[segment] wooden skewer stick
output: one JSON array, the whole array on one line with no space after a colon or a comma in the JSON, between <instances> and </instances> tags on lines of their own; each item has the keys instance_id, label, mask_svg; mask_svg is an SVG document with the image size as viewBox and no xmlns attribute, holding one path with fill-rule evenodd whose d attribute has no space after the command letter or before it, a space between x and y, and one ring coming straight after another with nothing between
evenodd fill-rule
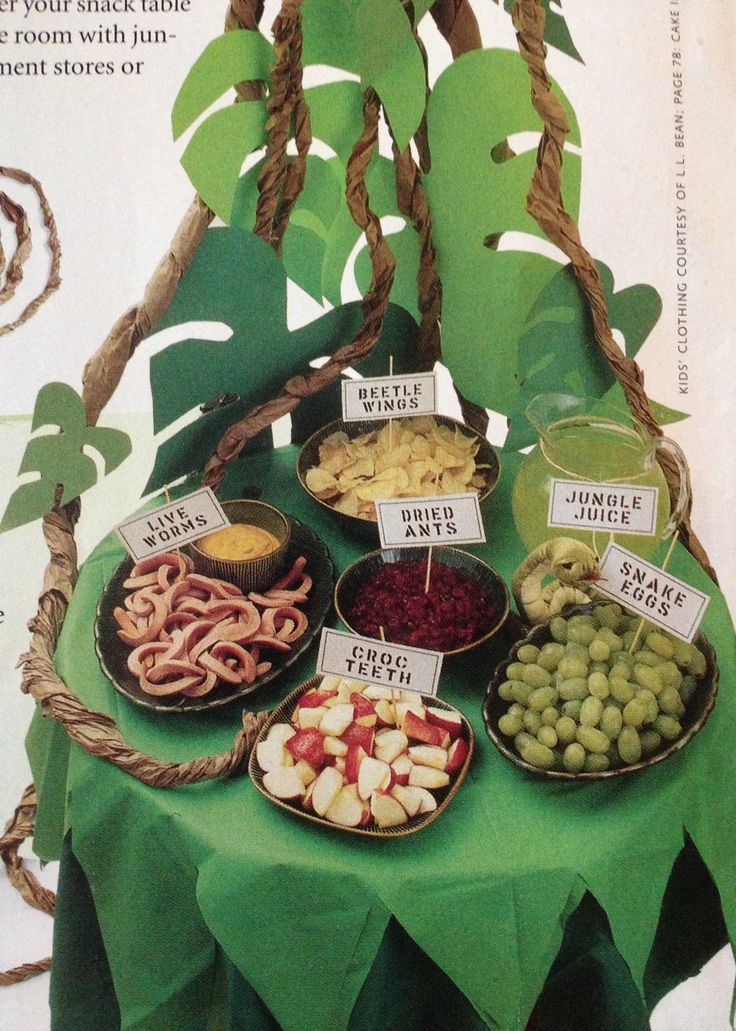
<instances>
[{"instance_id":1,"label":"wooden skewer stick","mask_svg":"<svg viewBox=\"0 0 736 1031\"><path fill-rule=\"evenodd\" d=\"M673 535L672 540L661 566L662 571L665 570L671 558L678 539L679 531L676 530ZM634 637L629 648L629 654L633 654L641 636L646 619L645 617L642 617L638 626Z\"/></svg>"},{"instance_id":2,"label":"wooden skewer stick","mask_svg":"<svg viewBox=\"0 0 736 1031\"><path fill-rule=\"evenodd\" d=\"M175 549L179 562L179 573L176 579L177 581L184 579L186 568L183 556L179 547ZM168 486L167 484L164 488L164 493L166 504L171 504L171 498Z\"/></svg>"},{"instance_id":3,"label":"wooden skewer stick","mask_svg":"<svg viewBox=\"0 0 736 1031\"><path fill-rule=\"evenodd\" d=\"M391 450L393 445L392 441L393 433L393 419L389 418L389 451ZM393 355L389 355L389 376L393 376Z\"/></svg>"},{"instance_id":4,"label":"wooden skewer stick","mask_svg":"<svg viewBox=\"0 0 736 1031\"><path fill-rule=\"evenodd\" d=\"M428 551L426 575L425 580L424 593L427 594L429 590L430 582L431 570L433 554L433 547L431 544Z\"/></svg>"},{"instance_id":5,"label":"wooden skewer stick","mask_svg":"<svg viewBox=\"0 0 736 1031\"><path fill-rule=\"evenodd\" d=\"M385 642L386 638L385 637L384 627L381 625L379 625L379 634L381 641Z\"/></svg>"}]
</instances>

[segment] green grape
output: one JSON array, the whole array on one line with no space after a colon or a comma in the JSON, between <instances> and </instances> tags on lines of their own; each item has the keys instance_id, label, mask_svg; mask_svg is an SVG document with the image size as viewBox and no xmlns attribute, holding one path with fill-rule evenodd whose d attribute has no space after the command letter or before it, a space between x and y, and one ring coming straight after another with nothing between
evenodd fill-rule
<instances>
[{"instance_id":1,"label":"green grape","mask_svg":"<svg viewBox=\"0 0 736 1031\"><path fill-rule=\"evenodd\" d=\"M577 625L568 627L568 642L573 642L587 648L596 637L596 631L594 627L589 625Z\"/></svg>"},{"instance_id":2,"label":"green grape","mask_svg":"<svg viewBox=\"0 0 736 1031\"><path fill-rule=\"evenodd\" d=\"M623 723L628 726L638 729L642 726L647 718L647 706L639 699L635 697L625 705L622 715Z\"/></svg>"},{"instance_id":3,"label":"green grape","mask_svg":"<svg viewBox=\"0 0 736 1031\"><path fill-rule=\"evenodd\" d=\"M636 651L634 656L636 664L644 665L648 667L655 667L661 664L663 658L656 653L646 648L641 649Z\"/></svg>"},{"instance_id":4,"label":"green grape","mask_svg":"<svg viewBox=\"0 0 736 1031\"><path fill-rule=\"evenodd\" d=\"M575 773L582 771L585 764L586 755L584 747L576 742L567 745L562 757L562 761L564 768L570 772Z\"/></svg>"},{"instance_id":5,"label":"green grape","mask_svg":"<svg viewBox=\"0 0 736 1031\"><path fill-rule=\"evenodd\" d=\"M633 662L630 666L623 662L617 662L612 665L609 673L609 677L614 678L618 678L626 681L630 680L633 669Z\"/></svg>"},{"instance_id":6,"label":"green grape","mask_svg":"<svg viewBox=\"0 0 736 1031\"><path fill-rule=\"evenodd\" d=\"M627 764L632 764L636 763L640 760L642 752L640 737L637 730L632 726L624 726L619 735L617 741L617 748L622 761Z\"/></svg>"},{"instance_id":7,"label":"green grape","mask_svg":"<svg viewBox=\"0 0 736 1031\"><path fill-rule=\"evenodd\" d=\"M555 756L551 749L535 739L530 739L520 750L521 757L527 762L532 765L544 769L551 769L555 764Z\"/></svg>"},{"instance_id":8,"label":"green grape","mask_svg":"<svg viewBox=\"0 0 736 1031\"><path fill-rule=\"evenodd\" d=\"M690 659L687 665L688 672L698 679L702 678L706 675L707 669L707 662L704 654L692 644L691 647Z\"/></svg>"},{"instance_id":9,"label":"green grape","mask_svg":"<svg viewBox=\"0 0 736 1031\"><path fill-rule=\"evenodd\" d=\"M675 740L681 735L682 731L681 725L677 719L667 714L660 714L655 721L654 728L661 736L667 740Z\"/></svg>"},{"instance_id":10,"label":"green grape","mask_svg":"<svg viewBox=\"0 0 736 1031\"><path fill-rule=\"evenodd\" d=\"M515 737L522 729L523 725L522 721L518 716L507 713L499 718L498 723L499 730L506 736Z\"/></svg>"},{"instance_id":11,"label":"green grape","mask_svg":"<svg viewBox=\"0 0 736 1031\"><path fill-rule=\"evenodd\" d=\"M535 741L534 737L525 731L521 731L514 737L514 745L518 753L521 754L522 748L531 741Z\"/></svg>"},{"instance_id":12,"label":"green grape","mask_svg":"<svg viewBox=\"0 0 736 1031\"><path fill-rule=\"evenodd\" d=\"M552 619L549 625L551 635L555 641L564 644L567 640L567 622L564 618L557 616Z\"/></svg>"},{"instance_id":13,"label":"green grape","mask_svg":"<svg viewBox=\"0 0 736 1031\"><path fill-rule=\"evenodd\" d=\"M687 704L692 697L696 689L697 685L695 678L692 675L688 674L683 677L679 690L680 695L684 703Z\"/></svg>"},{"instance_id":14,"label":"green grape","mask_svg":"<svg viewBox=\"0 0 736 1031\"><path fill-rule=\"evenodd\" d=\"M539 687L532 691L528 698L528 704L531 709L535 710L540 714L546 708L554 703L557 697L556 690L550 685Z\"/></svg>"},{"instance_id":15,"label":"green grape","mask_svg":"<svg viewBox=\"0 0 736 1031\"><path fill-rule=\"evenodd\" d=\"M595 627L595 620L592 614L588 613L578 613L569 617L568 622L569 627L573 627L586 626Z\"/></svg>"},{"instance_id":16,"label":"green grape","mask_svg":"<svg viewBox=\"0 0 736 1031\"><path fill-rule=\"evenodd\" d=\"M592 696L588 696L582 703L580 715L580 723L590 727L594 727L598 725L603 711L603 703L599 698Z\"/></svg>"},{"instance_id":17,"label":"green grape","mask_svg":"<svg viewBox=\"0 0 736 1031\"><path fill-rule=\"evenodd\" d=\"M532 691L531 686L521 681L514 680L516 681L512 681L512 695L514 700L520 704L526 706L528 697Z\"/></svg>"},{"instance_id":18,"label":"green grape","mask_svg":"<svg viewBox=\"0 0 736 1031\"><path fill-rule=\"evenodd\" d=\"M563 679L588 677L588 662L575 657L566 656L560 662L558 666L558 672Z\"/></svg>"},{"instance_id":19,"label":"green grape","mask_svg":"<svg viewBox=\"0 0 736 1031\"><path fill-rule=\"evenodd\" d=\"M674 661L668 660L656 667L656 671L664 687L673 687L679 690L684 676Z\"/></svg>"},{"instance_id":20,"label":"green grape","mask_svg":"<svg viewBox=\"0 0 736 1031\"><path fill-rule=\"evenodd\" d=\"M574 741L577 727L576 721L568 716L561 716L555 724L555 728L559 742L566 745Z\"/></svg>"},{"instance_id":21,"label":"green grape","mask_svg":"<svg viewBox=\"0 0 736 1031\"><path fill-rule=\"evenodd\" d=\"M498 690L498 695L503 701L510 702L514 701L513 686L513 682L508 680L500 684Z\"/></svg>"},{"instance_id":22,"label":"green grape","mask_svg":"<svg viewBox=\"0 0 736 1031\"><path fill-rule=\"evenodd\" d=\"M609 663L602 661L591 661L588 668L589 675L592 673L601 673L607 676L609 671Z\"/></svg>"},{"instance_id":23,"label":"green grape","mask_svg":"<svg viewBox=\"0 0 736 1031\"><path fill-rule=\"evenodd\" d=\"M609 676L609 682L610 692L612 697L623 704L630 702L635 697L635 687L628 681L617 677Z\"/></svg>"},{"instance_id":24,"label":"green grape","mask_svg":"<svg viewBox=\"0 0 736 1031\"><path fill-rule=\"evenodd\" d=\"M532 644L524 644L517 650L517 659L522 663L533 663L537 661L540 649Z\"/></svg>"},{"instance_id":25,"label":"green grape","mask_svg":"<svg viewBox=\"0 0 736 1031\"><path fill-rule=\"evenodd\" d=\"M595 753L590 753L585 756L584 772L603 772L610 768L610 761L607 754Z\"/></svg>"},{"instance_id":26,"label":"green grape","mask_svg":"<svg viewBox=\"0 0 736 1031\"><path fill-rule=\"evenodd\" d=\"M582 725L576 729L576 739L588 752L605 753L609 745L609 738L601 731L593 727Z\"/></svg>"},{"instance_id":27,"label":"green grape","mask_svg":"<svg viewBox=\"0 0 736 1031\"><path fill-rule=\"evenodd\" d=\"M612 673L614 669L619 669L622 671L618 674L625 678L631 675L635 661L634 656L626 650L612 651L610 659Z\"/></svg>"},{"instance_id":28,"label":"green grape","mask_svg":"<svg viewBox=\"0 0 736 1031\"><path fill-rule=\"evenodd\" d=\"M599 637L596 637L591 643L588 650L591 659L598 662L603 662L609 659L611 652L610 645Z\"/></svg>"},{"instance_id":29,"label":"green grape","mask_svg":"<svg viewBox=\"0 0 736 1031\"><path fill-rule=\"evenodd\" d=\"M646 716L645 723L650 724L654 722L659 712L659 707L657 697L650 691L644 688L640 688L636 692L635 698L641 702L646 707Z\"/></svg>"},{"instance_id":30,"label":"green grape","mask_svg":"<svg viewBox=\"0 0 736 1031\"><path fill-rule=\"evenodd\" d=\"M621 730L623 722L622 713L615 705L608 704L603 707L600 722L600 728L608 737L612 741L617 738Z\"/></svg>"},{"instance_id":31,"label":"green grape","mask_svg":"<svg viewBox=\"0 0 736 1031\"><path fill-rule=\"evenodd\" d=\"M514 661L507 666L506 673L507 679L512 680L523 680L523 673L526 665L520 662Z\"/></svg>"},{"instance_id":32,"label":"green grape","mask_svg":"<svg viewBox=\"0 0 736 1031\"><path fill-rule=\"evenodd\" d=\"M691 647L689 643L676 639L673 643L673 658L677 665L682 668L687 668L690 658L690 649Z\"/></svg>"},{"instance_id":33,"label":"green grape","mask_svg":"<svg viewBox=\"0 0 736 1031\"><path fill-rule=\"evenodd\" d=\"M658 704L661 711L666 714L677 717L681 716L685 710L685 706L677 689L673 687L666 687L660 694L657 699Z\"/></svg>"},{"instance_id":34,"label":"green grape","mask_svg":"<svg viewBox=\"0 0 736 1031\"><path fill-rule=\"evenodd\" d=\"M559 719L559 713L557 709L554 705L550 705L543 710L541 714L543 724L554 727Z\"/></svg>"},{"instance_id":35,"label":"green grape","mask_svg":"<svg viewBox=\"0 0 736 1031\"><path fill-rule=\"evenodd\" d=\"M600 626L606 626L614 632L617 632L623 613L621 606L616 603L601 605L596 607L593 614L596 621Z\"/></svg>"},{"instance_id":36,"label":"green grape","mask_svg":"<svg viewBox=\"0 0 736 1031\"><path fill-rule=\"evenodd\" d=\"M633 674L633 678L640 686L650 690L654 695L659 695L663 687L662 682L655 670L645 665L638 664L634 666Z\"/></svg>"},{"instance_id":37,"label":"green grape","mask_svg":"<svg viewBox=\"0 0 736 1031\"><path fill-rule=\"evenodd\" d=\"M640 735L640 739L642 755L647 757L655 753L660 748L662 739L660 735L655 731L651 729L646 729Z\"/></svg>"},{"instance_id":38,"label":"green grape","mask_svg":"<svg viewBox=\"0 0 736 1031\"><path fill-rule=\"evenodd\" d=\"M527 709L524 715L523 720L524 729L530 734L535 736L542 725L541 717L540 713L532 709Z\"/></svg>"},{"instance_id":39,"label":"green grape","mask_svg":"<svg viewBox=\"0 0 736 1031\"><path fill-rule=\"evenodd\" d=\"M588 687L587 680L583 677L573 677L561 681L558 686L559 696L563 701L568 701L576 699L582 700L588 696Z\"/></svg>"},{"instance_id":40,"label":"green grape","mask_svg":"<svg viewBox=\"0 0 736 1031\"><path fill-rule=\"evenodd\" d=\"M622 638L607 627L600 627L597 635L598 639L608 644L610 651L618 651L622 650L623 646Z\"/></svg>"},{"instance_id":41,"label":"green grape","mask_svg":"<svg viewBox=\"0 0 736 1031\"><path fill-rule=\"evenodd\" d=\"M590 694L597 698L602 700L608 697L610 693L608 678L603 672L591 672L587 679L588 687Z\"/></svg>"},{"instance_id":42,"label":"green grape","mask_svg":"<svg viewBox=\"0 0 736 1031\"><path fill-rule=\"evenodd\" d=\"M582 699L571 699L564 702L561 707L561 711L562 715L570 718L577 723L580 713L582 705Z\"/></svg>"},{"instance_id":43,"label":"green grape","mask_svg":"<svg viewBox=\"0 0 736 1031\"><path fill-rule=\"evenodd\" d=\"M547 642L542 648L536 661L542 668L552 672L557 668L559 662L564 655L564 646L556 642Z\"/></svg>"},{"instance_id":44,"label":"green grape","mask_svg":"<svg viewBox=\"0 0 736 1031\"><path fill-rule=\"evenodd\" d=\"M515 702L509 706L508 715L516 716L520 719L523 719L524 712L526 711L525 707Z\"/></svg>"},{"instance_id":45,"label":"green grape","mask_svg":"<svg viewBox=\"0 0 736 1031\"><path fill-rule=\"evenodd\" d=\"M535 663L531 663L524 666L524 671L521 679L533 688L541 688L547 686L551 683L551 673Z\"/></svg>"},{"instance_id":46,"label":"green grape","mask_svg":"<svg viewBox=\"0 0 736 1031\"><path fill-rule=\"evenodd\" d=\"M660 632L655 631L647 635L645 642L648 649L665 659L672 659L675 650L672 640Z\"/></svg>"},{"instance_id":47,"label":"green grape","mask_svg":"<svg viewBox=\"0 0 736 1031\"><path fill-rule=\"evenodd\" d=\"M553 726L543 725L537 733L537 740L550 749L553 749L558 743L558 736Z\"/></svg>"},{"instance_id":48,"label":"green grape","mask_svg":"<svg viewBox=\"0 0 736 1031\"><path fill-rule=\"evenodd\" d=\"M589 662L589 656L587 647L575 642L569 640L565 646L565 656L568 658L577 658L587 665Z\"/></svg>"}]
</instances>

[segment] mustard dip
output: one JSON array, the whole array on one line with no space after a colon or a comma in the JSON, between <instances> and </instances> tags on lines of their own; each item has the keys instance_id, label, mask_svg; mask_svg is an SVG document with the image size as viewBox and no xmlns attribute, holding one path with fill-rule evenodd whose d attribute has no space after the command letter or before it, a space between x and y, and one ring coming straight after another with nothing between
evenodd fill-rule
<instances>
[{"instance_id":1,"label":"mustard dip","mask_svg":"<svg viewBox=\"0 0 736 1031\"><path fill-rule=\"evenodd\" d=\"M225 527L196 541L200 550L211 557L226 560L250 560L264 557L279 548L280 543L276 536L267 530L251 524L237 523Z\"/></svg>"}]
</instances>

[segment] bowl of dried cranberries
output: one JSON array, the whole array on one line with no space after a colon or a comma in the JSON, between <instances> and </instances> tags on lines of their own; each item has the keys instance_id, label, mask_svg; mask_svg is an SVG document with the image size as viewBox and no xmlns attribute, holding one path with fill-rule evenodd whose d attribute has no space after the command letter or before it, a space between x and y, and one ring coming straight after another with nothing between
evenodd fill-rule
<instances>
[{"instance_id":1,"label":"bowl of dried cranberries","mask_svg":"<svg viewBox=\"0 0 736 1031\"><path fill-rule=\"evenodd\" d=\"M467 552L449 547L434 547L428 583L427 578L429 547L387 549L370 552L347 568L339 578L335 588L335 606L338 614L350 631L369 637L450 654L463 652L488 640L500 629L509 611L508 591L500 574L482 560Z\"/></svg>"}]
</instances>

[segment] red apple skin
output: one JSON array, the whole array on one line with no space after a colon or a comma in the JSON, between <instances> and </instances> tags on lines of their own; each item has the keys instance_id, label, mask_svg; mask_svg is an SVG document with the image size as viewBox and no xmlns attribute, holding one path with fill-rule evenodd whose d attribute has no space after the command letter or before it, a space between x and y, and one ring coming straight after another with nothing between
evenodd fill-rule
<instances>
[{"instance_id":1,"label":"red apple skin","mask_svg":"<svg viewBox=\"0 0 736 1031\"><path fill-rule=\"evenodd\" d=\"M349 745L345 758L345 778L350 783L357 783L359 767L363 759L367 754L363 746L359 745Z\"/></svg>"},{"instance_id":2,"label":"red apple skin","mask_svg":"<svg viewBox=\"0 0 736 1031\"><path fill-rule=\"evenodd\" d=\"M300 697L297 703L299 707L309 707L313 708L318 707L323 704L330 695L326 692L321 692L314 690L308 692Z\"/></svg>"},{"instance_id":3,"label":"red apple skin","mask_svg":"<svg viewBox=\"0 0 736 1031\"><path fill-rule=\"evenodd\" d=\"M430 707L426 707L426 718L429 723L448 733L453 740L459 737L462 730L462 721L459 715L452 712Z\"/></svg>"},{"instance_id":4,"label":"red apple skin","mask_svg":"<svg viewBox=\"0 0 736 1031\"><path fill-rule=\"evenodd\" d=\"M448 753L448 760L445 768L445 772L452 775L458 772L462 767L466 760L469 753L469 746L464 738L458 738L451 746Z\"/></svg>"},{"instance_id":5,"label":"red apple skin","mask_svg":"<svg viewBox=\"0 0 736 1031\"><path fill-rule=\"evenodd\" d=\"M316 728L305 728L299 730L291 737L287 741L284 746L297 759L303 759L318 771L325 765L325 756L323 736Z\"/></svg>"},{"instance_id":6,"label":"red apple skin","mask_svg":"<svg viewBox=\"0 0 736 1031\"><path fill-rule=\"evenodd\" d=\"M408 737L427 744L441 746L445 734L437 727L433 726L425 720L415 714L412 710L408 710L404 722L403 731Z\"/></svg>"},{"instance_id":7,"label":"red apple skin","mask_svg":"<svg viewBox=\"0 0 736 1031\"><path fill-rule=\"evenodd\" d=\"M404 786L408 784L410 770L413 764L409 761L408 763L402 761L405 757L400 755L391 765L394 783L399 784ZM406 767L405 772L400 772L400 769L397 770L396 763Z\"/></svg>"},{"instance_id":8,"label":"red apple skin","mask_svg":"<svg viewBox=\"0 0 736 1031\"><path fill-rule=\"evenodd\" d=\"M373 749L374 729L371 727L366 727L354 722L352 722L339 738L350 746L351 745L359 744L363 747L367 755L372 755Z\"/></svg>"},{"instance_id":9,"label":"red apple skin","mask_svg":"<svg viewBox=\"0 0 736 1031\"><path fill-rule=\"evenodd\" d=\"M354 707L354 717L372 715L375 711L374 706L370 699L366 698L364 695L357 692L350 693L350 702Z\"/></svg>"}]
</instances>

